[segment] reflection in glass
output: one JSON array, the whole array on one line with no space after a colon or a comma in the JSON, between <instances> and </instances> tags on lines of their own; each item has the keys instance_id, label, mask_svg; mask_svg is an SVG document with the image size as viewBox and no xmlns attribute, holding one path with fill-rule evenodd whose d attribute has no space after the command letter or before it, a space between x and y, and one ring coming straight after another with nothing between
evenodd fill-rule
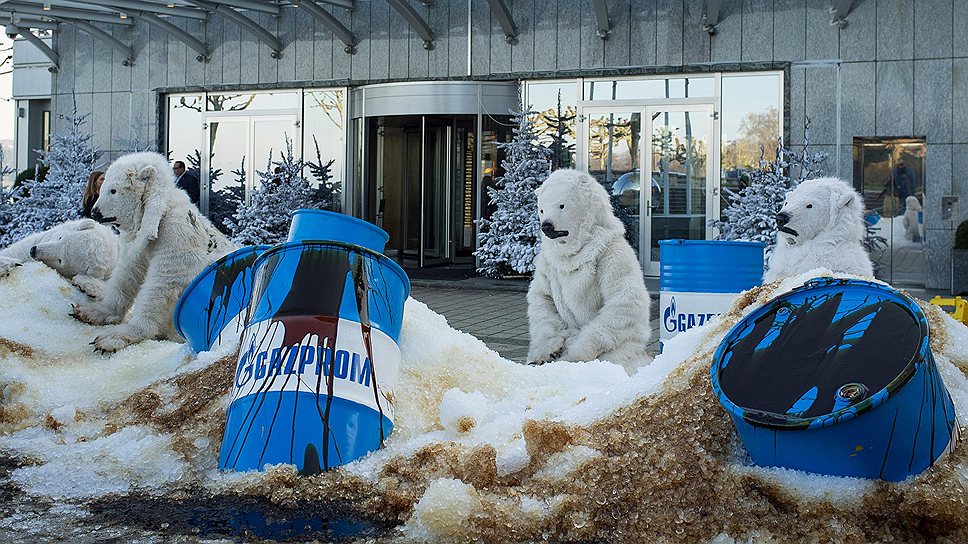
<instances>
[{"instance_id":1,"label":"reflection in glass","mask_svg":"<svg viewBox=\"0 0 968 544\"><path fill-rule=\"evenodd\" d=\"M555 82L535 82L527 83L527 101L530 109L536 113L534 117L534 129L540 142L552 151L553 169L562 168L571 168L575 166L576 150L577 90L575 80Z\"/></svg>"},{"instance_id":2,"label":"reflection in glass","mask_svg":"<svg viewBox=\"0 0 968 544\"><path fill-rule=\"evenodd\" d=\"M188 166L197 168L203 141L203 132L202 95L168 95L168 104L167 154L170 161L183 160ZM195 164L192 164L191 157L196 157ZM201 179L197 171L192 173Z\"/></svg>"},{"instance_id":3,"label":"reflection in glass","mask_svg":"<svg viewBox=\"0 0 968 544\"><path fill-rule=\"evenodd\" d=\"M868 227L867 245L875 268L875 276L893 284L922 286L924 282L924 261L923 244L925 229L923 208L924 200L924 162L926 147L924 140L909 138L855 138L853 147L855 187L863 194L866 211L865 221Z\"/></svg>"},{"instance_id":4,"label":"reflection in glass","mask_svg":"<svg viewBox=\"0 0 968 544\"><path fill-rule=\"evenodd\" d=\"M748 177L745 170L759 168L761 156L768 161L775 157L781 128L780 104L781 86L781 76L778 72L752 75L726 75L722 76L721 149L721 209L726 209L730 203L726 200L727 191L738 192L744 185Z\"/></svg>"},{"instance_id":5,"label":"reflection in glass","mask_svg":"<svg viewBox=\"0 0 968 544\"><path fill-rule=\"evenodd\" d=\"M622 113L600 113L590 114L588 120L588 169L589 173L599 181L611 196L613 210L625 227L627 240L637 254L639 249L640 193L640 162L639 143L641 135L641 114L637 112L624 112Z\"/></svg>"},{"instance_id":6,"label":"reflection in glass","mask_svg":"<svg viewBox=\"0 0 968 544\"><path fill-rule=\"evenodd\" d=\"M248 120L244 118L213 121L209 124L210 162L208 185L209 196L208 201L208 216L224 230L226 220L234 214L238 206L247 196L248 179L252 172L251 160L246 160L246 152L249 148L248 135Z\"/></svg>"},{"instance_id":7,"label":"reflection in glass","mask_svg":"<svg viewBox=\"0 0 968 544\"><path fill-rule=\"evenodd\" d=\"M706 201L707 181L706 177L707 155L710 143L710 125L706 112L662 111L653 114L653 128L650 158L653 184L658 186L659 199L653 196L651 207L651 238L650 247L651 261L658 262L659 258L658 240L671 239L703 240L706 236Z\"/></svg>"},{"instance_id":8,"label":"reflection in glass","mask_svg":"<svg viewBox=\"0 0 968 544\"><path fill-rule=\"evenodd\" d=\"M344 178L345 118L344 93L343 89L323 89L319 90L306 90L305 95L303 125L304 142L303 146L305 159L315 164L310 169L311 178L317 183L326 183L332 185L338 196ZM328 179L324 181L321 168L328 164Z\"/></svg>"},{"instance_id":9,"label":"reflection in glass","mask_svg":"<svg viewBox=\"0 0 968 544\"><path fill-rule=\"evenodd\" d=\"M263 92L255 93L212 93L207 96L206 111L244 111L278 109L291 109L298 108L299 100L299 91L284 91Z\"/></svg>"},{"instance_id":10,"label":"reflection in glass","mask_svg":"<svg viewBox=\"0 0 968 544\"><path fill-rule=\"evenodd\" d=\"M586 81L584 87L584 100L591 100L658 99L670 98L713 97L715 79L710 76L684 78L628 79L604 81Z\"/></svg>"}]
</instances>

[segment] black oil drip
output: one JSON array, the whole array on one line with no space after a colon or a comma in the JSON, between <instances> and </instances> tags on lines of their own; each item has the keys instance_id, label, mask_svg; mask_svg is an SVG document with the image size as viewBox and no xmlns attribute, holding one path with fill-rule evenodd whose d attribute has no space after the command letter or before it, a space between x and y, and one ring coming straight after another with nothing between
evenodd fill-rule
<instances>
[{"instance_id":1,"label":"black oil drip","mask_svg":"<svg viewBox=\"0 0 968 544\"><path fill-rule=\"evenodd\" d=\"M384 416L378 388L377 375L377 364L373 356L372 341L372 330L369 318L369 305L368 294L370 290L366 260L363 255L358 255L352 266L354 287L363 340L367 356L370 361L371 382L375 401L379 414L379 422L380 442L382 447L386 437L383 420Z\"/></svg>"},{"instance_id":2,"label":"black oil drip","mask_svg":"<svg viewBox=\"0 0 968 544\"><path fill-rule=\"evenodd\" d=\"M216 269L214 281L209 297L209 301L206 314L208 318L205 329L205 341L209 346L213 343L221 331L221 326L216 330L215 323L220 323L226 324L231 318L228 314L228 306L236 294L241 301L246 298L245 287L251 282L240 282L242 293L233 293L233 288L239 276L250 272L253 263L258 256L254 251L244 257L236 259L229 263L224 263Z\"/></svg>"}]
</instances>

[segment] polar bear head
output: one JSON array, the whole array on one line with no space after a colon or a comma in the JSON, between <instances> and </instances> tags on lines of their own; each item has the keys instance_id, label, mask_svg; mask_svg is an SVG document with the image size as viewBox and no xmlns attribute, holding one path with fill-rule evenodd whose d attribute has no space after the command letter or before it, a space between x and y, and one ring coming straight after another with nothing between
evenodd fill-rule
<instances>
[{"instance_id":1,"label":"polar bear head","mask_svg":"<svg viewBox=\"0 0 968 544\"><path fill-rule=\"evenodd\" d=\"M539 217L542 235L542 243L570 247L577 252L593 238L605 239L616 234L620 237L624 235L624 226L614 215L608 193L593 177L586 173L570 169L561 169L552 173L536 191Z\"/></svg>"},{"instance_id":2,"label":"polar bear head","mask_svg":"<svg viewBox=\"0 0 968 544\"><path fill-rule=\"evenodd\" d=\"M58 271L61 275L70 278L80 274L107 280L118 258L118 244L115 234L108 228L98 224L94 220L87 219L66 224L52 233L50 237L41 241L30 249L31 257Z\"/></svg>"},{"instance_id":3,"label":"polar bear head","mask_svg":"<svg viewBox=\"0 0 968 544\"><path fill-rule=\"evenodd\" d=\"M834 240L859 240L864 236L862 198L847 182L834 178L820 178L802 182L793 190L786 195L785 203L776 217L779 238L784 238L789 245L802 244L819 237Z\"/></svg>"},{"instance_id":4,"label":"polar bear head","mask_svg":"<svg viewBox=\"0 0 968 544\"><path fill-rule=\"evenodd\" d=\"M114 224L124 233L131 233L148 240L156 238L159 224L167 206L167 197L175 187L173 172L167 161L162 155L152 152L141 152L122 156L113 162L105 173L105 180L102 185L99 196L92 210L92 217L102 223Z\"/></svg>"},{"instance_id":5,"label":"polar bear head","mask_svg":"<svg viewBox=\"0 0 968 544\"><path fill-rule=\"evenodd\" d=\"M906 210L909 210L915 212L923 211L922 206L920 202L917 197L913 196L908 196L905 200Z\"/></svg>"}]
</instances>

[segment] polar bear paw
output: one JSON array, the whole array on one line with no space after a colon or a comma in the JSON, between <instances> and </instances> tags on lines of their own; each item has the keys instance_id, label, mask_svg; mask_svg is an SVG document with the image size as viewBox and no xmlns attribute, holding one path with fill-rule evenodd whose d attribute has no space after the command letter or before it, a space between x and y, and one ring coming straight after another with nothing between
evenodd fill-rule
<instances>
[{"instance_id":1,"label":"polar bear paw","mask_svg":"<svg viewBox=\"0 0 968 544\"><path fill-rule=\"evenodd\" d=\"M102 304L97 303L93 304L83 304L73 305L71 316L78 320L91 325L98 325L115 324L121 322L121 317L117 315Z\"/></svg>"},{"instance_id":2,"label":"polar bear paw","mask_svg":"<svg viewBox=\"0 0 968 544\"><path fill-rule=\"evenodd\" d=\"M14 268L22 265L22 263L18 260L7 257L0 257L0 277L4 277L10 274Z\"/></svg>"},{"instance_id":3,"label":"polar bear paw","mask_svg":"<svg viewBox=\"0 0 968 544\"><path fill-rule=\"evenodd\" d=\"M73 277L71 283L82 292L91 298L96 300L101 299L104 289L104 282L95 278L83 275Z\"/></svg>"},{"instance_id":4,"label":"polar bear paw","mask_svg":"<svg viewBox=\"0 0 968 544\"><path fill-rule=\"evenodd\" d=\"M132 334L123 327L119 327L99 336L91 343L94 345L94 351L104 353L114 353L132 344L139 342L141 338Z\"/></svg>"}]
</instances>

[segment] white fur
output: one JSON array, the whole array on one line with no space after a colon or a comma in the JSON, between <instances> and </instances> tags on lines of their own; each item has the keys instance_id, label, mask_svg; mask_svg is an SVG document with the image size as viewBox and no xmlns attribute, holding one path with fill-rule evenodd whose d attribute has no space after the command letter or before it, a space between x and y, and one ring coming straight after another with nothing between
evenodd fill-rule
<instances>
[{"instance_id":1,"label":"white fur","mask_svg":"<svg viewBox=\"0 0 968 544\"><path fill-rule=\"evenodd\" d=\"M913 196L908 196L905 201L906 207L902 222L905 232L905 238L910 241L915 242L920 242L923 238L921 229L921 225L918 221L918 212L922 212L922 207L917 197Z\"/></svg>"},{"instance_id":2,"label":"white fur","mask_svg":"<svg viewBox=\"0 0 968 544\"><path fill-rule=\"evenodd\" d=\"M552 239L542 233L542 243L528 295L528 310L530 334L529 362L539 363L559 359L575 362L599 359L622 365L629 372L651 360L646 350L650 337L649 315L650 301L640 266L633 251L624 238L624 226L613 214L608 195L602 186L588 174L563 168L552 173L537 191L540 221L552 224L555 230L568 231L568 235Z\"/></svg>"},{"instance_id":3,"label":"white fur","mask_svg":"<svg viewBox=\"0 0 968 544\"><path fill-rule=\"evenodd\" d=\"M31 248L35 248L36 260L42 262L70 280L76 286L91 297L98 298L103 292L104 283L108 278L117 262L120 250L120 240L109 227L101 225L90 219L82 219L64 223L42 232L33 234L7 247L0 251L0 277L5 276L16 266L33 259L30 254Z\"/></svg>"},{"instance_id":4,"label":"white fur","mask_svg":"<svg viewBox=\"0 0 968 544\"><path fill-rule=\"evenodd\" d=\"M787 195L781 212L791 216L787 228L797 231L798 235L781 232L777 232L777 242L764 278L765 282L819 268L827 268L834 272L851 274L868 277L873 277L873 268L868 254L861 242L865 234L862 197L845 181L834 178L821 178L803 182Z\"/></svg>"},{"instance_id":5,"label":"white fur","mask_svg":"<svg viewBox=\"0 0 968 544\"><path fill-rule=\"evenodd\" d=\"M184 289L202 269L235 248L198 210L190 201L186 193L175 186L172 170L165 158L157 153L144 152L121 156L108 169L93 213L103 221L117 225L122 233L123 247L120 262L109 279L102 302L76 306L73 314L77 319L93 324L116 324L109 331L97 337L94 342L96 351L113 352L146 339L157 338L178 338L173 327L173 309ZM130 308L131 318L122 323Z\"/></svg>"}]
</instances>

